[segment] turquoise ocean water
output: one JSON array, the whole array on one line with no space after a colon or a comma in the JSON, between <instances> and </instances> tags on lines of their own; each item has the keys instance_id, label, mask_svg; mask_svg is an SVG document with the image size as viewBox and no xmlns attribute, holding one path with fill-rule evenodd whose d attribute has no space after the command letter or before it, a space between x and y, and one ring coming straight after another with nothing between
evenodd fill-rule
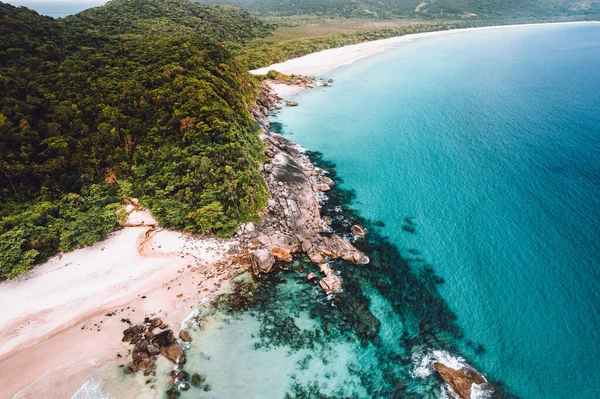
<instances>
[{"instance_id":1,"label":"turquoise ocean water","mask_svg":"<svg viewBox=\"0 0 600 399\"><path fill-rule=\"evenodd\" d=\"M419 249L420 255L446 281L437 288L465 334L457 343L459 350L489 376L504 383L508 392L524 398L600 398L600 374L596 365L600 355L600 24L524 27L457 33L414 41L333 71L326 77L334 79L334 86L305 91L294 98L301 106L282 110L273 120L282 124L283 134L308 149L322 152L344 181L342 188L356 191L354 206L365 218L384 221L383 233L410 259L409 247ZM404 231L405 217L412 217L417 227L415 234Z\"/></svg>"}]
</instances>

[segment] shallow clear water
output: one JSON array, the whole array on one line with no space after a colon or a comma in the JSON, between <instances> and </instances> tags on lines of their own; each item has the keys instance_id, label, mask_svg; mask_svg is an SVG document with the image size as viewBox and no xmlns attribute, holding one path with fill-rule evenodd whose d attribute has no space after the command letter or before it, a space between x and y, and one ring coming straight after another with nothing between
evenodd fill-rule
<instances>
[{"instance_id":1,"label":"shallow clear water","mask_svg":"<svg viewBox=\"0 0 600 399\"><path fill-rule=\"evenodd\" d=\"M600 24L505 28L504 29L459 33L419 40L341 68L326 76L335 80L334 85L303 92L294 98L301 106L284 109L275 119L294 142L324 154L324 158L336 164L337 173L344 181L343 188L356 191L354 207L366 218L385 222L383 231L408 259L417 257L406 250L416 247L421 253L418 260L431 264L437 274L446 280L438 288L465 335L454 342L462 352L489 376L504 383L508 391L525 398L600 398L596 361L600 356L600 51ZM398 336L399 330L383 318L381 335ZM413 217L417 226L414 235L404 230L405 217ZM380 301L375 300L370 307L375 314Z\"/></svg>"}]
</instances>

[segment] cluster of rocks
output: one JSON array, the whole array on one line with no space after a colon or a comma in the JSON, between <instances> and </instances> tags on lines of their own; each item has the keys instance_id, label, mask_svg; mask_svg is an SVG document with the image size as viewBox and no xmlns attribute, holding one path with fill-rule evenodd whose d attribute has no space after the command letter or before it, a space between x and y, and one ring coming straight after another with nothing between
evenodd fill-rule
<instances>
[{"instance_id":1,"label":"cluster of rocks","mask_svg":"<svg viewBox=\"0 0 600 399\"><path fill-rule=\"evenodd\" d=\"M172 370L170 374L170 384L173 386L167 392L167 399L177 399L180 395L180 391L188 391L192 386L199 389L202 389L206 392L211 391L213 387L209 384L206 384L206 375L195 373L191 376L183 370Z\"/></svg>"},{"instance_id":2,"label":"cluster of rocks","mask_svg":"<svg viewBox=\"0 0 600 399\"><path fill-rule=\"evenodd\" d=\"M291 85L292 86L296 86L308 88L314 88L316 84L320 81L315 78L301 75L294 75L288 80L276 80L272 83Z\"/></svg>"},{"instance_id":3,"label":"cluster of rocks","mask_svg":"<svg viewBox=\"0 0 600 399\"><path fill-rule=\"evenodd\" d=\"M493 388L482 375L474 369L468 366L458 369L454 369L440 362L435 362L433 365L436 371L451 389L447 390L448 396L453 399L470 399L473 385L474 384L480 385L484 389L489 391Z\"/></svg>"},{"instance_id":4,"label":"cluster of rocks","mask_svg":"<svg viewBox=\"0 0 600 399\"><path fill-rule=\"evenodd\" d=\"M329 263L326 262L319 265L319 269L325 277L322 278L318 281L319 285L324 292L328 294L334 294L339 293L342 289L342 281L340 277L336 275L334 270ZM309 273L307 277L308 281L317 281L318 277L313 273Z\"/></svg>"},{"instance_id":5,"label":"cluster of rocks","mask_svg":"<svg viewBox=\"0 0 600 399\"><path fill-rule=\"evenodd\" d=\"M162 355L179 367L185 363L185 354L174 333L159 317L152 319L148 319L142 324L134 325L123 331L122 342L129 342L133 347L131 353L132 359L125 369L125 373L130 374L135 373L139 370L143 370L145 375L153 373L155 366L155 361L158 355ZM190 342L191 338L187 331L181 330L178 337L183 341Z\"/></svg>"},{"instance_id":6,"label":"cluster of rocks","mask_svg":"<svg viewBox=\"0 0 600 399\"><path fill-rule=\"evenodd\" d=\"M167 398L172 399L180 397L180 391L187 391L192 386L209 391L213 388L205 383L206 377L197 373L191 376L180 368L186 363L185 353L179 341L190 343L192 339L188 331L181 329L177 338L172 330L159 318L146 319L143 324L133 325L123 331L122 341L130 343L134 347L131 351L131 360L123 371L127 374L133 374L141 370L147 376L155 376L155 362L160 354L172 362L176 366L171 373L170 385L172 386L167 392ZM145 383L153 383L152 378ZM157 388L153 384L151 388Z\"/></svg>"},{"instance_id":7,"label":"cluster of rocks","mask_svg":"<svg viewBox=\"0 0 600 399\"><path fill-rule=\"evenodd\" d=\"M261 137L267 148L268 161L260 167L268 185L271 196L260 224L250 223L241 226L238 235L241 245L249 251L252 270L256 275L272 272L278 264L290 262L294 254L306 254L312 262L322 264L331 259L341 259L360 264L368 264L369 258L339 235L334 234L329 237L321 233L329 229L320 214L317 193L329 191L335 182L326 176L326 172L313 166L307 157L302 154L301 148L278 134L269 133L268 113L281 101L266 83L262 85L262 93L253 110L254 117L264 129ZM321 286L327 292L335 292L341 290L341 284L335 275L326 275ZM363 227L358 227L357 233L364 233Z\"/></svg>"},{"instance_id":8,"label":"cluster of rocks","mask_svg":"<svg viewBox=\"0 0 600 399\"><path fill-rule=\"evenodd\" d=\"M276 80L272 83L291 85L292 86L297 86L307 88L313 88L316 86L328 86L333 83L333 79L318 79L313 77L309 77L301 75L295 75L289 80Z\"/></svg>"}]
</instances>

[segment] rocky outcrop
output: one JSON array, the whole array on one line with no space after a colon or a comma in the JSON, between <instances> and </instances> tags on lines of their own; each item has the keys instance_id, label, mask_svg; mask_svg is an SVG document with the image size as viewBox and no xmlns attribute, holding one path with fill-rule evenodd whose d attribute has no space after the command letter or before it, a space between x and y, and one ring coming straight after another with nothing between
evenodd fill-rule
<instances>
[{"instance_id":1,"label":"rocky outcrop","mask_svg":"<svg viewBox=\"0 0 600 399\"><path fill-rule=\"evenodd\" d=\"M252 270L255 275L258 275L262 273L270 273L272 270L275 262L275 258L270 250L264 248L256 249L250 253L250 263Z\"/></svg>"},{"instance_id":2,"label":"rocky outcrop","mask_svg":"<svg viewBox=\"0 0 600 399\"><path fill-rule=\"evenodd\" d=\"M483 376L475 370L469 367L464 367L457 370L436 361L433 365L436 371L451 389L448 393L451 398L456 399L470 399L473 384L484 385L486 386L482 387L488 390L492 387Z\"/></svg>"},{"instance_id":3,"label":"rocky outcrop","mask_svg":"<svg viewBox=\"0 0 600 399\"><path fill-rule=\"evenodd\" d=\"M155 366L155 362L159 354L164 356L179 367L185 363L185 354L178 342L172 330L166 330L155 334L155 329L164 324L161 319L156 318L151 320L146 320L144 324L134 325L123 331L122 342L129 342L133 347L131 352L132 360L125 369L125 373L135 373L139 370L143 370L145 375L148 375L154 371Z\"/></svg>"},{"instance_id":4,"label":"rocky outcrop","mask_svg":"<svg viewBox=\"0 0 600 399\"><path fill-rule=\"evenodd\" d=\"M335 272L329 263L323 263L319 265L320 272L326 276L319 281L319 285L323 291L327 294L336 294L342 291L342 281L340 277L335 274Z\"/></svg>"},{"instance_id":5,"label":"rocky outcrop","mask_svg":"<svg viewBox=\"0 0 600 399\"><path fill-rule=\"evenodd\" d=\"M370 259L339 235L326 236L321 233L327 226L322 222L316 193L330 190L335 183L323 170L316 168L302 152L301 148L277 134L269 132L268 113L281 101L267 84L263 84L261 94L252 112L258 122L264 129L261 137L267 148L268 161L260 167L268 186L271 196L260 224L249 223L241 227L238 234L242 246L248 250L253 271L256 275L272 272L278 263L290 262L294 254L307 255L312 262L323 263L330 259L340 259L359 264L367 264ZM341 288L341 279L336 275L326 276L319 283L326 292L339 292ZM308 85L307 81L302 80L301 84Z\"/></svg>"}]
</instances>

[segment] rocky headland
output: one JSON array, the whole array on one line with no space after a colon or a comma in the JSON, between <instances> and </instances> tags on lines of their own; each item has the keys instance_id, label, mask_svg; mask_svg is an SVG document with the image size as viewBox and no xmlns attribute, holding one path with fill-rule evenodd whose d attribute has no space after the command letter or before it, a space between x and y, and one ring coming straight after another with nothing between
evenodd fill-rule
<instances>
[{"instance_id":1,"label":"rocky headland","mask_svg":"<svg viewBox=\"0 0 600 399\"><path fill-rule=\"evenodd\" d=\"M269 273L291 261L293 256L306 256L314 263L319 264L322 276L318 284L328 293L338 293L342 288L341 281L328 262L335 259L340 259L359 264L368 264L370 260L347 240L331 231L326 219L321 217L319 209L320 194L329 191L334 184L333 180L327 176L327 171L315 167L303 153L302 148L275 133L269 132L270 123L267 117L273 109L278 107L282 100L270 87L271 82L267 81L262 83L260 96L252 112L255 118L263 130L261 137L267 148L268 161L260 167L268 185L271 196L260 224L250 223L241 226L238 235L242 247L248 250L253 273L257 275ZM315 79L298 77L295 84L310 87L315 84ZM366 231L360 226L354 226L351 231L342 233L364 235Z\"/></svg>"},{"instance_id":2,"label":"rocky headland","mask_svg":"<svg viewBox=\"0 0 600 399\"><path fill-rule=\"evenodd\" d=\"M268 114L282 105L282 100L271 88L271 82L264 82L261 87L261 95L251 112L262 129L261 137L266 147L267 160L260 168L268 185L271 197L260 222L242 224L232 241L238 257L245 258L246 262L236 258L236 265L246 264L255 278L284 269L294 257L307 258L318 266L320 277L313 273L307 273L307 280L319 286L327 296L342 293L343 281L330 264L331 260L342 259L357 264L365 265L369 263L368 257L352 245L350 241L332 231L325 218L321 218L319 202L322 194L330 190L334 183L325 170L315 167L303 153L302 148L279 135L269 131ZM183 345L190 337L186 330L181 330L178 335L158 318L147 319L142 323L133 325L123 331L123 340L134 347L129 351L128 364L122 364L125 373L132 374L139 371L150 377L150 384L155 373L155 362L158 356L163 356L173 363L175 370L171 383L173 387L166 393L169 398L179 397L179 391L189 387L189 375L181 370L186 360ZM286 80L285 85L297 85L301 87L314 87L318 82L311 78L297 77L291 82ZM363 237L367 230L358 225L343 234L349 237ZM126 210L132 213L140 212L135 201ZM365 320L365 324L378 324L376 318L372 317ZM366 308L357 313L370 313ZM132 223L137 225L139 217Z\"/></svg>"},{"instance_id":3,"label":"rocky headland","mask_svg":"<svg viewBox=\"0 0 600 399\"><path fill-rule=\"evenodd\" d=\"M302 148L275 133L269 132L268 116L272 110L279 109L283 100L271 88L281 82L265 81L261 87L261 95L252 111L255 118L263 130L261 137L268 149L269 160L261 168L268 184L271 195L266 212L260 224L250 223L242 226L238 233L242 247L248 248L253 274L271 273L291 261L293 256L305 256L319 266L321 277L312 272L307 275L307 280L317 283L326 294L334 294L342 291L342 281L330 264L330 260L341 259L358 264L369 264L369 258L353 246L350 241L333 232L325 217L321 217L319 209L320 193L327 193L335 184L326 171L314 166L303 153ZM456 370L441 362L435 362L433 367L444 382L448 395L454 399L470 399L474 383L486 391L492 391L493 387L478 371L468 365ZM293 84L306 88L312 88L316 85L328 85L333 82L299 77ZM349 232L338 232L354 240L363 238L368 233L362 225L352 225ZM286 106L299 106L297 102L287 101ZM356 313L373 315L369 311Z\"/></svg>"}]
</instances>

